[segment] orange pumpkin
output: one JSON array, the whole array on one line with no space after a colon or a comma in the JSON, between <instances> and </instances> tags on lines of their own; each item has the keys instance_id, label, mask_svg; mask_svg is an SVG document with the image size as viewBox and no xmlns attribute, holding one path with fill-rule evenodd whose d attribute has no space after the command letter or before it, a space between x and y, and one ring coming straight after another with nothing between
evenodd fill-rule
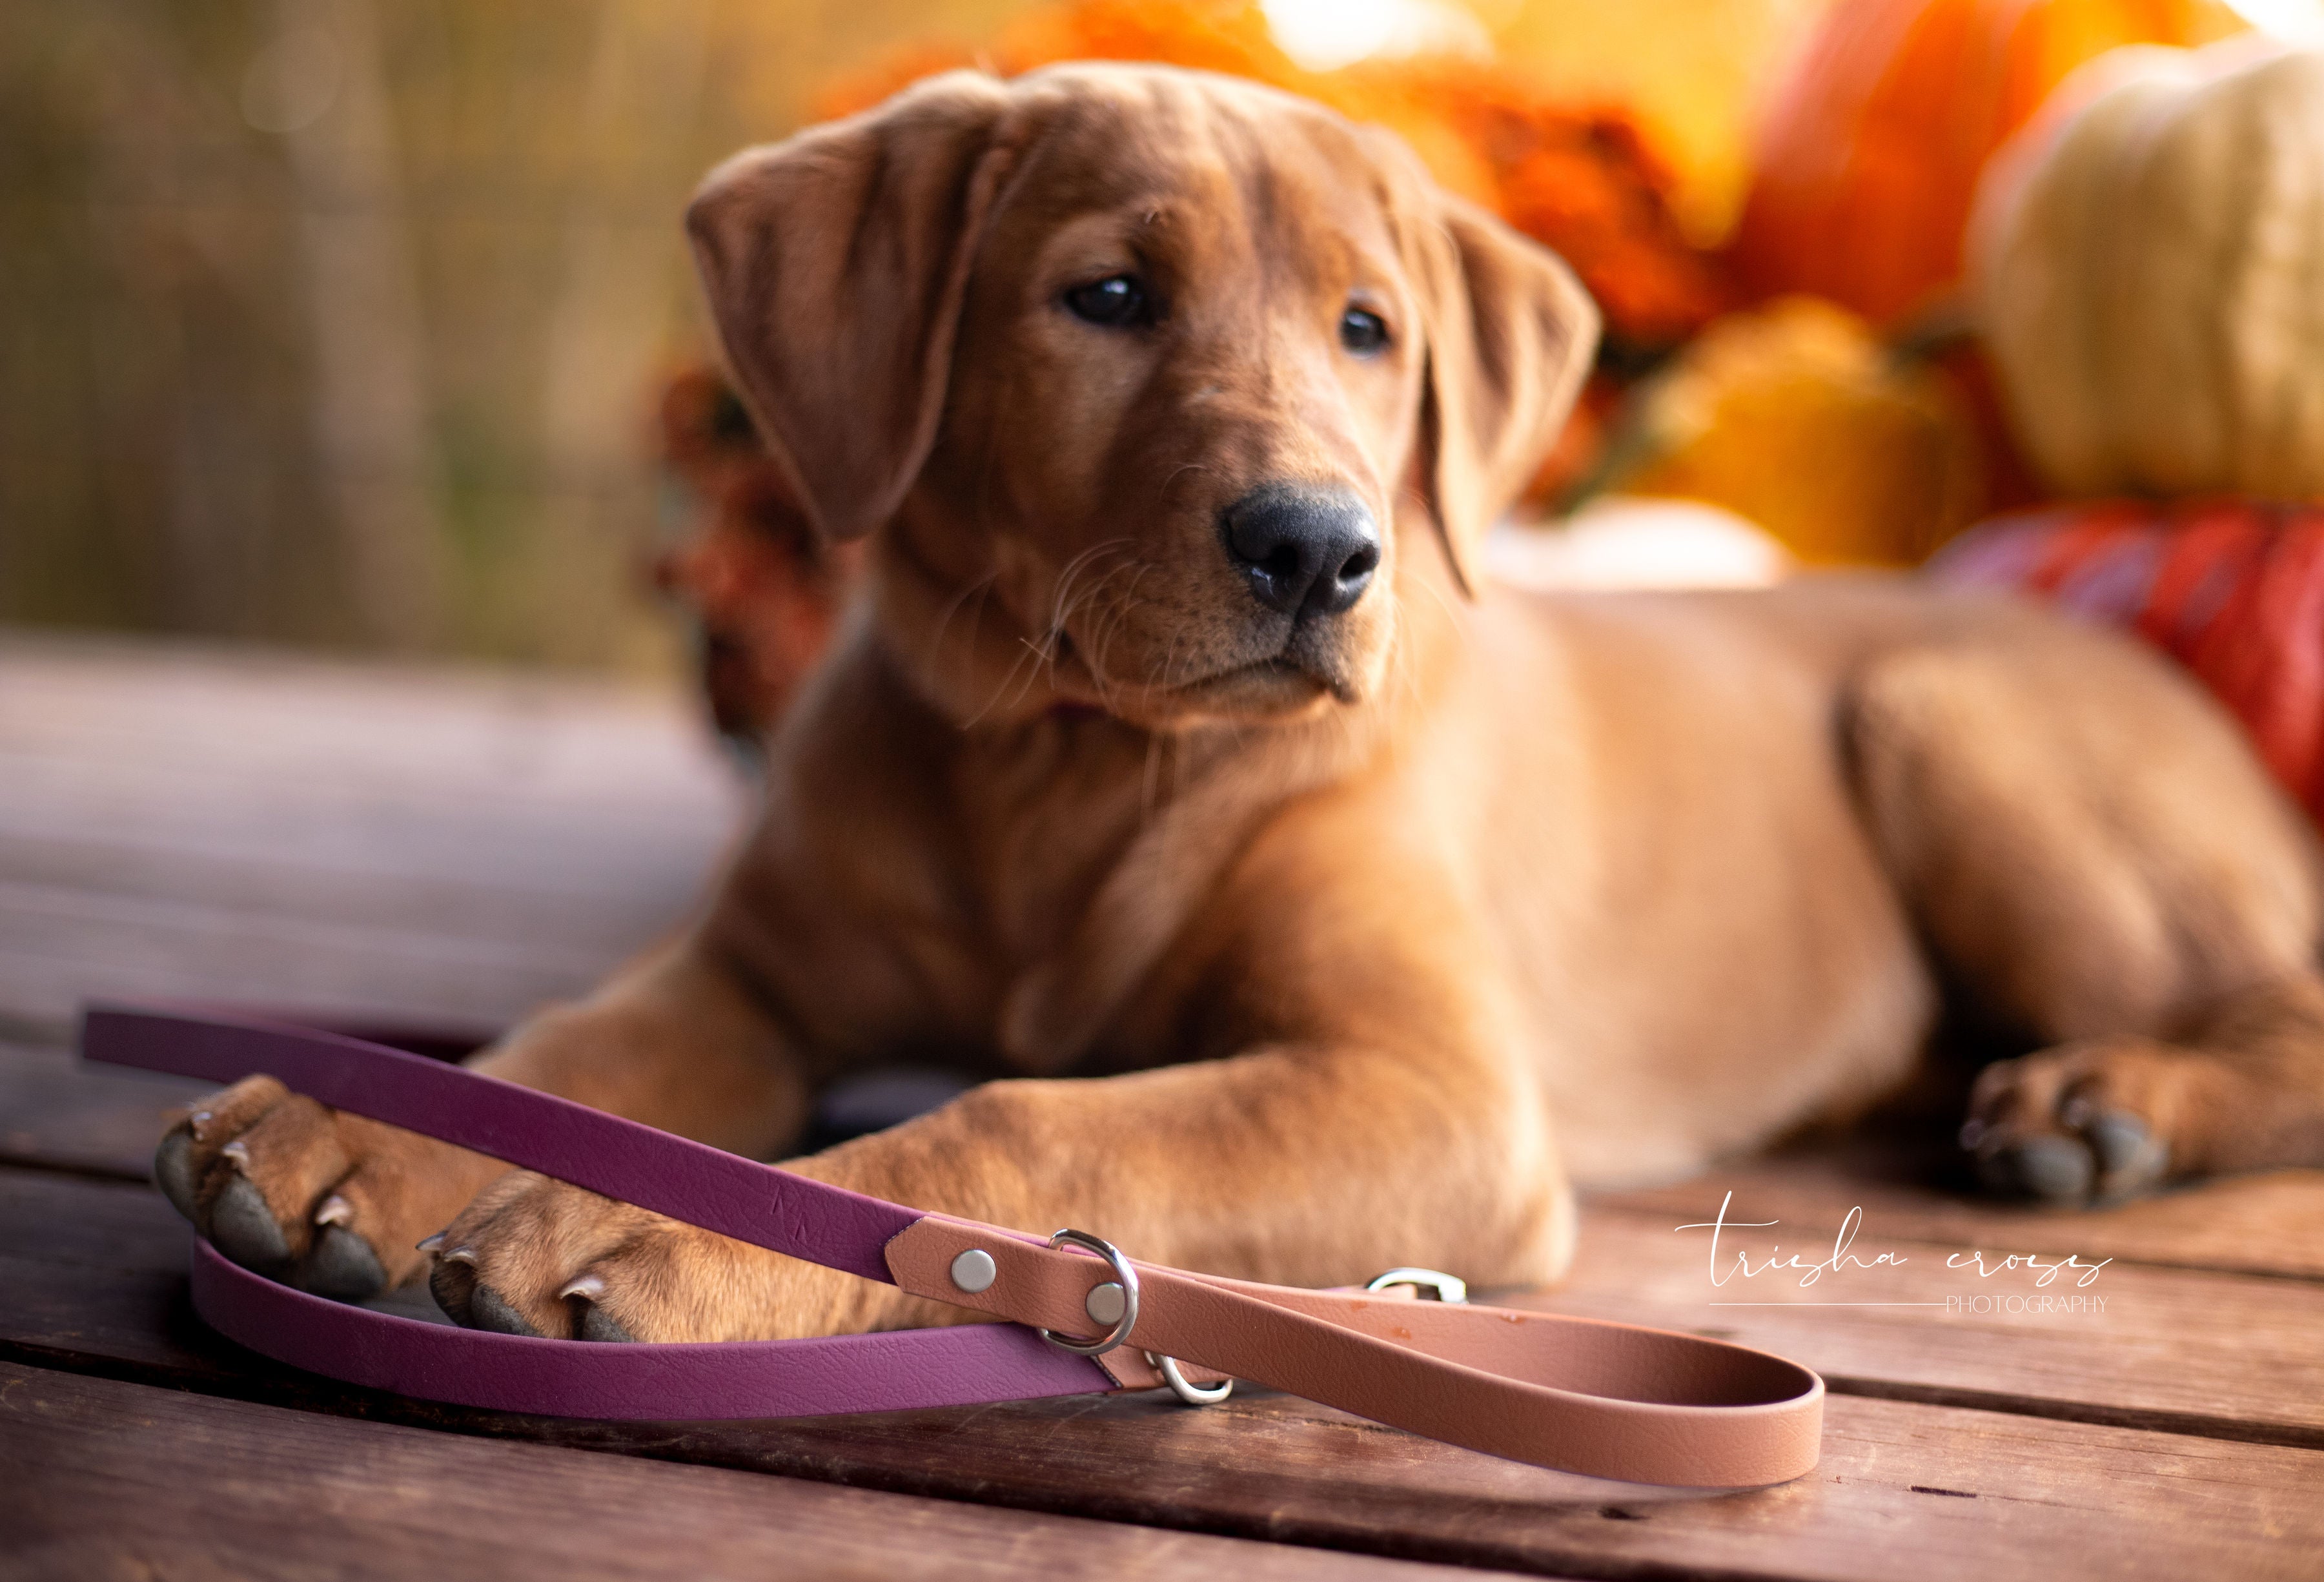
<instances>
[{"instance_id":1,"label":"orange pumpkin","mask_svg":"<svg viewBox=\"0 0 2324 1582\"><path fill-rule=\"evenodd\" d=\"M2186 664L2245 725L2266 765L2320 824L2324 824L2324 505L2221 501L2163 504L2117 500L1999 517L1958 540L1932 563L1930 575L1958 585L2014 587L2042 595L2079 614L2126 625Z\"/></svg>"},{"instance_id":2,"label":"orange pumpkin","mask_svg":"<svg viewBox=\"0 0 2324 1582\"><path fill-rule=\"evenodd\" d=\"M1752 180L1730 255L1741 282L1757 296L1803 291L1831 298L1877 323L1889 326L1930 306L1960 278L1962 238L1977 179L1987 160L2076 66L2109 49L2133 42L2196 43L2236 31L2239 24L2214 0L1838 0L1770 100L1756 140Z\"/></svg>"},{"instance_id":3,"label":"orange pumpkin","mask_svg":"<svg viewBox=\"0 0 2324 1582\"><path fill-rule=\"evenodd\" d=\"M1809 564L1918 564L1934 548L1986 513L1985 467L1969 412L1944 381L1924 367L1893 356L1858 317L1820 299L1795 296L1716 320L1632 396L1604 484L1614 494L1694 499L1720 506L1757 524Z\"/></svg>"}]
</instances>

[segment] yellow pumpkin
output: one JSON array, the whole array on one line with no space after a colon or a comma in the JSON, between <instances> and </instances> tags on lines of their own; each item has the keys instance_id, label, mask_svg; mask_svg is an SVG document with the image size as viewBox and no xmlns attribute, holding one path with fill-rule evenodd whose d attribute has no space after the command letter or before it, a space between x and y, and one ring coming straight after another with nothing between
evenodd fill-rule
<instances>
[{"instance_id":1,"label":"yellow pumpkin","mask_svg":"<svg viewBox=\"0 0 2324 1582\"><path fill-rule=\"evenodd\" d=\"M2116 51L2083 68L1994 162L1980 185L1970 245L1975 309L2017 438L2048 485L2064 495L2248 494L2291 499L2324 496L2324 51L2246 37L2193 51L2144 47Z\"/></svg>"},{"instance_id":2,"label":"yellow pumpkin","mask_svg":"<svg viewBox=\"0 0 2324 1582\"><path fill-rule=\"evenodd\" d=\"M1625 495L1686 498L1717 504L1762 527L1803 561L1825 564L1914 564L1979 516L1986 499L1983 465L1971 418L1949 388L1926 368L1898 359L1858 316L1820 299L1794 297L1716 320L1640 393L1614 441L1607 487Z\"/></svg>"}]
</instances>

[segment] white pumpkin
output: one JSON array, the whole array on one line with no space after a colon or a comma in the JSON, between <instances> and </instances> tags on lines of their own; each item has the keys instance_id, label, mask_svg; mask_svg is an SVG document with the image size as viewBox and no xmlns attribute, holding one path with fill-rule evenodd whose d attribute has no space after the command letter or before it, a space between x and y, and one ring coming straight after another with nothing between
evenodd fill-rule
<instances>
[{"instance_id":1,"label":"white pumpkin","mask_svg":"<svg viewBox=\"0 0 2324 1582\"><path fill-rule=\"evenodd\" d=\"M2244 37L2192 51L2139 46L2110 52L2070 78L2034 121L1996 157L1980 183L1969 241L1973 310L1997 369L2015 431L2048 484L2065 495L2242 493L2284 498L2324 497L2324 51Z\"/></svg>"}]
</instances>

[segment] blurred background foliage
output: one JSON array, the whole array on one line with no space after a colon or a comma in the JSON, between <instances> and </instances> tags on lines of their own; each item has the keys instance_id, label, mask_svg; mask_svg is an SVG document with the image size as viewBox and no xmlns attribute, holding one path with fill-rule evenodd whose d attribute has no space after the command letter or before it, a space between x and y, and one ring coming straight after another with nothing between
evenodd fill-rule
<instances>
[{"instance_id":1,"label":"blurred background foliage","mask_svg":"<svg viewBox=\"0 0 2324 1582\"><path fill-rule=\"evenodd\" d=\"M732 149L790 131L851 82L872 80L918 49L972 53L1034 8L1019 0L77 0L0 6L0 620L637 670L669 668L679 645L641 569L686 514L660 476L652 417L669 375L705 350L678 215L696 176ZM1627 110L1670 171L1670 208L1691 243L1715 245L1734 225L1755 96L1822 8L1819 0L1476 0L1443 10L1458 46L1528 72L1548 94ZM1373 37L1370 0L1280 0L1267 14L1277 42L1319 68L1348 40L1388 51L1448 41Z\"/></svg>"}]
</instances>

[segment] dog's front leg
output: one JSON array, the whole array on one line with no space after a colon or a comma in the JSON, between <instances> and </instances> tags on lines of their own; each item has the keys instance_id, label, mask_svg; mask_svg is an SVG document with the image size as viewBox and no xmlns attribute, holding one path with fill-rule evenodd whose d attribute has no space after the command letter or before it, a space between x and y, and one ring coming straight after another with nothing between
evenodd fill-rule
<instances>
[{"instance_id":1,"label":"dog's front leg","mask_svg":"<svg viewBox=\"0 0 2324 1582\"><path fill-rule=\"evenodd\" d=\"M257 1076L202 1101L164 1136L156 1155L156 1179L177 1207L235 1262L321 1293L356 1300L407 1279L425 1260L414 1244L446 1226L475 1197L512 1174L502 1161L323 1106ZM744 987L689 940L644 957L587 999L538 1014L471 1063L480 1069L731 1149L764 1154L790 1144L803 1124L808 1095L800 1067ZM465 1305L471 1266L457 1259L438 1265L439 1287Z\"/></svg>"},{"instance_id":2,"label":"dog's front leg","mask_svg":"<svg viewBox=\"0 0 2324 1582\"><path fill-rule=\"evenodd\" d=\"M1094 1080L995 1082L896 1133L861 1140L803 1163L811 1173L864 1190L890 1189L905 1201L1043 1235L1065 1226L1089 1230L1141 1258L1231 1276L1313 1287L1356 1282L1399 1263L1440 1267L1486 1284L1541 1283L1562 1274L1572 1249L1572 1201L1531 1078L1514 1063L1425 1048L1324 1041L1274 1044L1239 1056Z\"/></svg>"},{"instance_id":3,"label":"dog's front leg","mask_svg":"<svg viewBox=\"0 0 2324 1582\"><path fill-rule=\"evenodd\" d=\"M1299 1041L1256 1049L1237 1057L1104 1078L996 1081L912 1122L789 1164L801 1173L900 1203L1043 1234L1068 1225L1104 1236L1137 1257L1268 1281L1325 1286L1356 1281L1395 1263L1428 1263L1489 1283L1536 1283L1559 1274L1571 1251L1572 1205L1536 1093L1515 1065L1420 1045ZM469 1321L550 1332L668 1340L767 1338L957 1321L968 1314L616 1204L542 1177L512 1177L484 1193L449 1233L479 1261L493 1309Z\"/></svg>"}]
</instances>

